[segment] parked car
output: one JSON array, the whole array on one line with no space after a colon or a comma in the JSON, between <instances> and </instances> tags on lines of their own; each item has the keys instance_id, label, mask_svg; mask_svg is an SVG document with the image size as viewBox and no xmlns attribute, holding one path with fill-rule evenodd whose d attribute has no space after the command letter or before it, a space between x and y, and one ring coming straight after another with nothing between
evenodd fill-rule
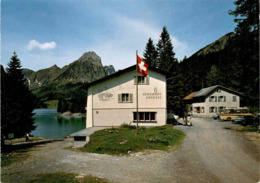
<instances>
[{"instance_id":1,"label":"parked car","mask_svg":"<svg viewBox=\"0 0 260 183\"><path fill-rule=\"evenodd\" d=\"M213 119L217 120L218 118L219 120L219 115L218 114L214 114L213 117Z\"/></svg>"},{"instance_id":2,"label":"parked car","mask_svg":"<svg viewBox=\"0 0 260 183\"><path fill-rule=\"evenodd\" d=\"M232 123L237 124L242 124L242 121L244 121L244 116L238 116L238 117L233 119L232 122Z\"/></svg>"},{"instance_id":3,"label":"parked car","mask_svg":"<svg viewBox=\"0 0 260 183\"><path fill-rule=\"evenodd\" d=\"M251 125L255 123L255 119L256 120L254 116L238 116L238 117L232 120L232 123L244 125Z\"/></svg>"}]
</instances>

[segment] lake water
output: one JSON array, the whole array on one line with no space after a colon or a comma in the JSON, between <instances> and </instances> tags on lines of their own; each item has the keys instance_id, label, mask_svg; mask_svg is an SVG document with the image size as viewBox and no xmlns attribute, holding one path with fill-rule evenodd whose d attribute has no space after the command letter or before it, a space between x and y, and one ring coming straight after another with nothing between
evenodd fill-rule
<instances>
[{"instance_id":1,"label":"lake water","mask_svg":"<svg viewBox=\"0 0 260 183\"><path fill-rule=\"evenodd\" d=\"M32 112L36 114L32 117L35 119L35 123L33 124L38 127L33 131L29 134L36 136L40 136L46 138L58 139L59 138L64 138L64 136L69 136L70 134L86 128L86 118L78 117L73 117L69 116L63 117L58 117L58 113L56 109L36 109Z\"/></svg>"}]
</instances>

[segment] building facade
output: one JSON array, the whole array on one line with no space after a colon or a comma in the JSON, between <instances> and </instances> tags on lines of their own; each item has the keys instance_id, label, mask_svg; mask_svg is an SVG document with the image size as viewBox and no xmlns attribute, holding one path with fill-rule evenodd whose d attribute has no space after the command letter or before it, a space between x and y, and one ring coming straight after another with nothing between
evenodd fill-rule
<instances>
[{"instance_id":1,"label":"building facade","mask_svg":"<svg viewBox=\"0 0 260 183\"><path fill-rule=\"evenodd\" d=\"M96 81L90 84L88 89L87 108L86 128L95 127L108 127L119 126L125 123L134 125L138 123L141 126L158 126L166 124L167 117L166 88L166 77L164 73L154 68L149 67L149 71L146 77L141 76L139 73L137 78L136 75L136 67L135 65L119 71L111 75ZM138 107L139 121L137 118L137 89L136 87L138 81Z\"/></svg>"},{"instance_id":2,"label":"building facade","mask_svg":"<svg viewBox=\"0 0 260 183\"><path fill-rule=\"evenodd\" d=\"M204 88L197 92L194 92L186 97L184 99L187 105L187 111L194 116L203 117L211 117L215 114L219 113L224 109L228 107L229 108L236 108L240 107L240 98L241 94L219 85L215 85L217 86L207 87L209 88Z\"/></svg>"}]
</instances>

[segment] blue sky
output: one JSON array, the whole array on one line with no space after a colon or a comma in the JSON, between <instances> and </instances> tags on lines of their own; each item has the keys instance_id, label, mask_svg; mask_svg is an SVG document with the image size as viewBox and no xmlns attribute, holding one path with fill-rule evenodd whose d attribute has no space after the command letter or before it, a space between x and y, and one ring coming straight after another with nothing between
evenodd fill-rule
<instances>
[{"instance_id":1,"label":"blue sky","mask_svg":"<svg viewBox=\"0 0 260 183\"><path fill-rule=\"evenodd\" d=\"M1 63L5 68L15 50L22 63L23 68L28 68L36 71L37 70L50 67L55 64L62 67L76 60L84 53L88 51L94 51L101 57L103 65L114 65L116 70L125 68L135 64L136 59L135 55L137 50L141 58L147 42L150 36L156 45L163 27L166 26L171 37L174 48L175 55L180 61L186 54L187 58L200 49L213 42L225 34L234 30L235 26L232 16L228 15L228 10L235 10L234 0L1 0Z\"/></svg>"}]
</instances>

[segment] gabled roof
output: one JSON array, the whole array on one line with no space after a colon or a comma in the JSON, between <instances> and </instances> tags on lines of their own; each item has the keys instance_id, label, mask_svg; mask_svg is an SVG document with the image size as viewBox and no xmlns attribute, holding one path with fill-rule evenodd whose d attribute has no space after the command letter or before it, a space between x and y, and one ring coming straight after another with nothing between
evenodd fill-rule
<instances>
[{"instance_id":1,"label":"gabled roof","mask_svg":"<svg viewBox=\"0 0 260 183\"><path fill-rule=\"evenodd\" d=\"M88 84L87 85L87 86L91 86L106 80L116 77L122 74L132 70L136 69L136 65L133 65L129 67L122 70L118 70L118 71L112 74L97 80ZM156 68L149 66L148 69L148 76L149 74L149 70L151 70L162 74L166 76L171 74L169 73Z\"/></svg>"},{"instance_id":2,"label":"gabled roof","mask_svg":"<svg viewBox=\"0 0 260 183\"><path fill-rule=\"evenodd\" d=\"M192 98L201 97L205 97L209 95L214 92L214 91L218 89L222 89L231 93L233 93L240 96L244 96L240 93L227 88L220 85L216 85L214 86L213 86L205 88L202 89L192 96Z\"/></svg>"},{"instance_id":3,"label":"gabled roof","mask_svg":"<svg viewBox=\"0 0 260 183\"><path fill-rule=\"evenodd\" d=\"M182 99L185 100L191 100L193 95L194 95L198 92L193 92L184 98Z\"/></svg>"}]
</instances>

